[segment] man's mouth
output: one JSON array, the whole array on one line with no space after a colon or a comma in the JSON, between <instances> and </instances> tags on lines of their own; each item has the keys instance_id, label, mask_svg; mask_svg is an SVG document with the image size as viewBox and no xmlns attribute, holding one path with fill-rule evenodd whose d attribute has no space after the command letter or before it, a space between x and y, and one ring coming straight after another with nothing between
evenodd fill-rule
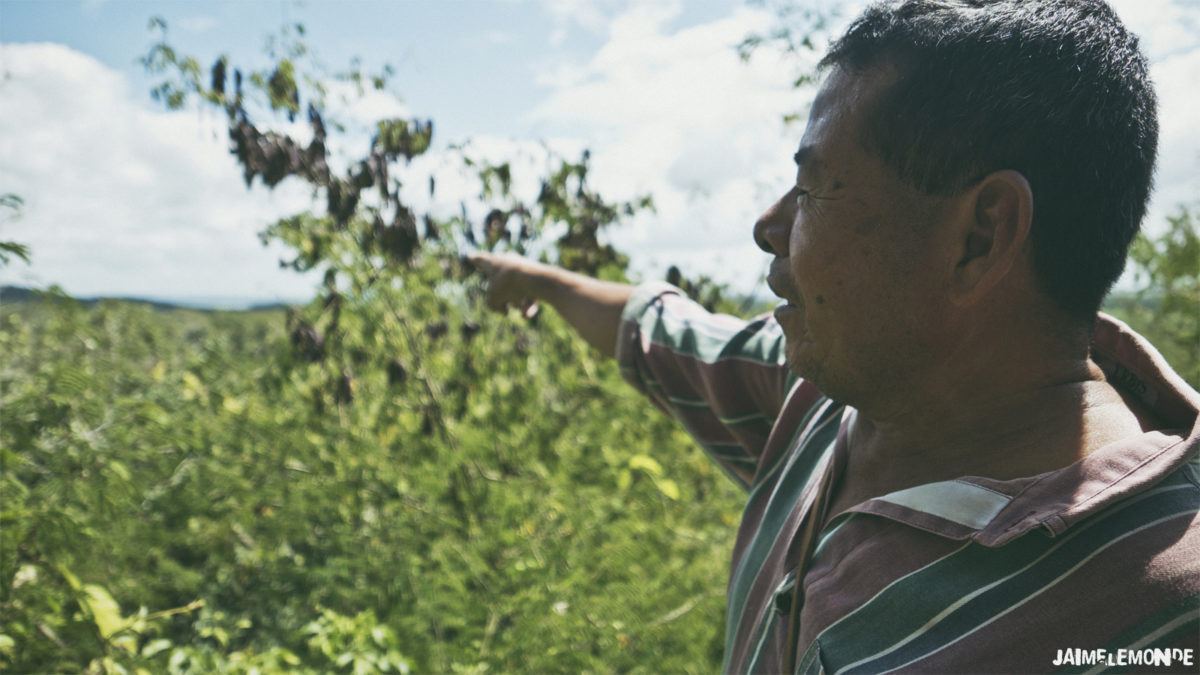
<instances>
[{"instance_id":1,"label":"man's mouth","mask_svg":"<svg viewBox=\"0 0 1200 675\"><path fill-rule=\"evenodd\" d=\"M791 298L796 297L784 291L782 294L779 290L775 290L779 286L772 286L772 291L784 301L776 307L773 312L776 321L783 322L787 320L789 316L801 313L803 308L803 304Z\"/></svg>"},{"instance_id":2,"label":"man's mouth","mask_svg":"<svg viewBox=\"0 0 1200 675\"><path fill-rule=\"evenodd\" d=\"M781 308L787 307L796 308L803 306L799 299L799 295L791 278L786 272L777 268L777 263L772 263L771 268L766 278L767 284L773 294L787 302Z\"/></svg>"},{"instance_id":3,"label":"man's mouth","mask_svg":"<svg viewBox=\"0 0 1200 675\"><path fill-rule=\"evenodd\" d=\"M794 280L786 266L786 262L780 259L776 259L772 263L766 279L767 283L773 294L782 299L783 303L776 307L773 313L776 321L795 326L795 315L803 316L804 304L796 287Z\"/></svg>"}]
</instances>

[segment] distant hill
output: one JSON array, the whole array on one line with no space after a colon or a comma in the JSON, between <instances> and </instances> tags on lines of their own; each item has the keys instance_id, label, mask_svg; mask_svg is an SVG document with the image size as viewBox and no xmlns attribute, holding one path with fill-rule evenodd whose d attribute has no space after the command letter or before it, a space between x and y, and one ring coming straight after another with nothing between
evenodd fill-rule
<instances>
[{"instance_id":1,"label":"distant hill","mask_svg":"<svg viewBox=\"0 0 1200 675\"><path fill-rule=\"evenodd\" d=\"M286 308L288 303L275 301L269 302L259 302L252 299L222 298L170 299L157 299L137 297L117 296L119 297L74 297L77 301L88 307L105 300L113 300L147 305L154 310L165 311L184 309L203 311L265 311ZM0 286L0 304L41 302L49 292L17 286Z\"/></svg>"}]
</instances>

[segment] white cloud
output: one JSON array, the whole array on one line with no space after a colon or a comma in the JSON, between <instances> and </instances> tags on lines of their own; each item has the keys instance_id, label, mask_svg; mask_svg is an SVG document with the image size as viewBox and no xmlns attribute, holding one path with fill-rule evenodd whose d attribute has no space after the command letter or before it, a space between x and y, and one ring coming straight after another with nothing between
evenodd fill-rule
<instances>
[{"instance_id":1,"label":"white cloud","mask_svg":"<svg viewBox=\"0 0 1200 675\"><path fill-rule=\"evenodd\" d=\"M59 283L76 294L121 294L298 296L311 284L276 265L280 252L261 248L256 235L266 224L309 205L309 191L299 185L247 191L231 155L220 114L158 111L116 71L62 45L0 45L0 62L11 76L0 84L0 193L13 192L25 198L22 219L0 224L0 237L31 244L34 266L15 263L0 271L0 283ZM612 232L617 247L634 255L634 271L647 277L660 275L667 264L679 264L689 274L708 273L745 291L757 285L766 256L754 247L749 233L755 218L792 180L791 154L803 126L784 127L781 117L805 107L805 96L788 85L797 65L764 48L746 65L733 48L749 33L769 30L774 19L770 11L740 6L717 20L680 29L671 27L684 15L681 3L619 0L546 0L545 7L562 31L581 30L604 37L604 45L581 61L546 62L537 81L545 93L525 118L565 156L574 159L585 144L592 150L592 185L611 201L653 193L659 212L637 218ZM1156 197L1148 223L1152 230L1180 203L1200 199L1200 131L1192 121L1200 103L1200 8L1177 0L1120 0L1117 10L1144 39L1161 99L1162 139ZM412 175L438 174L438 196L428 200L425 180L406 178L406 201L444 217L458 212L458 201L465 198L475 219L477 180L446 155L432 153L413 161ZM334 85L330 97L331 112L356 131L341 139L339 155L358 157L370 134L366 127L381 117L410 117L410 109L391 95L374 91L358 102L349 85ZM474 137L471 151L498 161L512 159L517 180L535 180L546 173L545 154L537 142ZM303 138L308 125L301 119L277 126ZM836 33L854 14L848 10L830 29ZM519 194L536 193L536 185L517 185Z\"/></svg>"},{"instance_id":2,"label":"white cloud","mask_svg":"<svg viewBox=\"0 0 1200 675\"><path fill-rule=\"evenodd\" d=\"M740 7L718 21L674 31L664 28L678 16L678 4L634 5L608 22L606 44L584 63L550 63L538 81L550 94L531 111L529 120L550 131L587 139L593 151L595 184L612 199L652 192L659 207L657 215L640 218L613 233L619 247L634 255L635 269L656 276L669 263L678 263L689 273L708 273L742 291L752 288L761 274L762 255L749 239L753 221L791 179L790 152L803 127L783 128L779 121L783 114L805 109L804 95L787 85L798 66L764 48L747 64L739 63L733 47L749 33L769 31L776 18L768 11ZM1125 0L1118 3L1118 10L1140 36L1150 57L1161 102L1161 155L1156 194L1146 226L1154 232L1178 203L1200 199L1200 131L1194 123L1194 111L1200 108L1200 7L1176 0ZM829 28L835 36L854 18L863 3L851 3ZM802 56L812 66L820 52Z\"/></svg>"},{"instance_id":3,"label":"white cloud","mask_svg":"<svg viewBox=\"0 0 1200 675\"><path fill-rule=\"evenodd\" d=\"M634 271L657 276L669 264L679 264L688 274L708 273L745 291L756 281L765 255L755 248L750 233L754 220L792 178L791 153L802 129L783 127L782 115L804 106L806 98L788 85L794 67L765 49L747 64L740 61L734 47L750 32L766 30L772 18L766 11L740 8L720 20L671 32L664 27L679 15L679 5L653 4L634 6L611 21L607 43L584 64L561 64L539 82L551 92L528 116L546 131L589 139L593 154L593 184L610 199L625 199L652 192L658 213L644 216L611 233L619 249L634 253Z\"/></svg>"},{"instance_id":4,"label":"white cloud","mask_svg":"<svg viewBox=\"0 0 1200 675\"><path fill-rule=\"evenodd\" d=\"M1200 202L1200 132L1195 123L1195 111L1200 109L1200 5L1192 0L1115 0L1112 4L1129 29L1139 35L1143 49L1151 63L1151 73L1159 99L1160 143L1156 185L1145 227L1152 234L1165 228L1166 216L1174 213L1180 204Z\"/></svg>"},{"instance_id":5,"label":"white cloud","mask_svg":"<svg viewBox=\"0 0 1200 675\"><path fill-rule=\"evenodd\" d=\"M283 184L272 193L260 187L248 192L229 150L222 118L212 113L154 111L136 103L124 76L65 46L49 44L11 44L2 46L8 77L0 88L0 185L25 199L21 217L7 226L2 236L31 246L33 266L14 264L0 271L0 283L59 284L72 294L140 294L166 297L223 296L291 298L307 295L312 282L278 268L279 251L263 249L256 234L274 219L305 209L310 195L298 185Z\"/></svg>"},{"instance_id":6,"label":"white cloud","mask_svg":"<svg viewBox=\"0 0 1200 675\"><path fill-rule=\"evenodd\" d=\"M1159 61L1171 55L1193 50L1200 46L1200 8L1194 0L1112 0L1112 5L1128 28L1140 37L1143 49L1152 61Z\"/></svg>"},{"instance_id":7,"label":"white cloud","mask_svg":"<svg viewBox=\"0 0 1200 675\"><path fill-rule=\"evenodd\" d=\"M630 4L630 0L542 0L542 6L554 23L554 27L548 37L549 44L556 47L564 44L572 28L578 27L595 34L603 34L614 17ZM675 0L662 0L666 2Z\"/></svg>"},{"instance_id":8,"label":"white cloud","mask_svg":"<svg viewBox=\"0 0 1200 675\"><path fill-rule=\"evenodd\" d=\"M412 114L410 108L387 89L377 90L367 82L360 91L357 85L351 82L332 80L323 83L326 89L326 115L332 119L336 119L350 128L360 128L373 127L377 120L392 118L408 118Z\"/></svg>"},{"instance_id":9,"label":"white cloud","mask_svg":"<svg viewBox=\"0 0 1200 675\"><path fill-rule=\"evenodd\" d=\"M74 295L132 295L173 298L216 298L293 299L308 296L316 279L278 268L278 259L291 256L282 246L263 248L256 234L269 224L311 206L311 191L300 182L285 182L271 192L257 184L248 191L229 149L223 115L215 112L167 112L142 106L123 75L63 45L0 45L8 76L0 85L0 191L16 193L25 200L18 219L1 221L0 238L28 244L32 250L32 267L16 262L0 270L0 284L59 285ZM417 157L405 170L402 200L441 219L458 214L460 201L467 202L469 217L478 224L484 217L477 176L464 167L456 154L436 151ZM362 157L375 119L410 116L409 108L392 96L369 89L361 99L351 83L330 83L326 117L337 119L348 131L330 136L331 165L341 171L349 157ZM477 135L466 148L473 158L513 163L514 191L524 200L532 200L547 169L547 147L573 160L583 148L578 142L517 141ZM310 134L306 120L271 120L266 126L306 142ZM429 197L427 175L437 176L437 195Z\"/></svg>"},{"instance_id":10,"label":"white cloud","mask_svg":"<svg viewBox=\"0 0 1200 675\"><path fill-rule=\"evenodd\" d=\"M174 23L186 31L194 33L202 33L208 31L217 25L217 21L214 17L206 15L194 15L180 19Z\"/></svg>"},{"instance_id":11,"label":"white cloud","mask_svg":"<svg viewBox=\"0 0 1200 675\"><path fill-rule=\"evenodd\" d=\"M1175 54L1152 65L1151 71L1159 98L1160 144L1154 193L1145 227L1151 233L1160 232L1166 227L1166 215L1173 215L1180 204L1200 204L1200 129L1195 125L1196 110L1200 109L1200 46L1189 51Z\"/></svg>"}]
</instances>

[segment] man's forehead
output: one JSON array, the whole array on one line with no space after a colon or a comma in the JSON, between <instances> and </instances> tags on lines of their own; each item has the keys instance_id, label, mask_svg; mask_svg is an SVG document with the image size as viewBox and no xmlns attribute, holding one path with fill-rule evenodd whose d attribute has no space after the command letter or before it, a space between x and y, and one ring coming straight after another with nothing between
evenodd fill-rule
<instances>
[{"instance_id":1,"label":"man's forehead","mask_svg":"<svg viewBox=\"0 0 1200 675\"><path fill-rule=\"evenodd\" d=\"M900 79L900 71L894 64L882 63L860 69L843 66L835 66L829 71L819 87L810 112L809 122L810 126L829 117L838 117L852 115L862 115L875 105L882 94Z\"/></svg>"},{"instance_id":2,"label":"man's forehead","mask_svg":"<svg viewBox=\"0 0 1200 675\"><path fill-rule=\"evenodd\" d=\"M850 142L859 149L865 149L861 132L884 91L895 83L899 76L897 69L885 65L862 70L838 66L833 67L823 81L811 108L804 135L794 158L798 166L807 172L828 169L828 161L839 163L839 153L834 152L834 146L845 149Z\"/></svg>"}]
</instances>

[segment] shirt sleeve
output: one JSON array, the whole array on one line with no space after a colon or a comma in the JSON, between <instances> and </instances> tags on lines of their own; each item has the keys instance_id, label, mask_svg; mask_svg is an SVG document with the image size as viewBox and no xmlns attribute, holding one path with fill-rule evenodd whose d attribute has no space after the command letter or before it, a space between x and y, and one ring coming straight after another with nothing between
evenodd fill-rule
<instances>
[{"instance_id":1,"label":"shirt sleeve","mask_svg":"<svg viewBox=\"0 0 1200 675\"><path fill-rule=\"evenodd\" d=\"M625 306L618 335L617 358L623 377L666 413L676 418L733 480L746 488L751 483L758 461L790 387L798 380L785 368L784 335L771 315L749 321L706 311L677 288L663 282L639 285Z\"/></svg>"}]
</instances>

